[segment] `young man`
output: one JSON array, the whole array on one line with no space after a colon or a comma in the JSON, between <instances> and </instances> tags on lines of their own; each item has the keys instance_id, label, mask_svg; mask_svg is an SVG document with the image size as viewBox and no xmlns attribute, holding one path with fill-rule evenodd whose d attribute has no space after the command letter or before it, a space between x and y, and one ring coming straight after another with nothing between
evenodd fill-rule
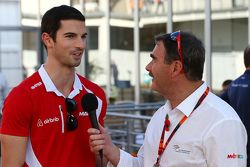
<instances>
[{"instance_id":1,"label":"young man","mask_svg":"<svg viewBox=\"0 0 250 167\"><path fill-rule=\"evenodd\" d=\"M250 115L250 108L249 104L250 94L250 45L245 48L244 53L244 64L246 69L244 73L232 82L227 90L223 94L222 99L224 100L234 108L238 114L245 126L248 133L249 135L250 133L250 121L249 123ZM247 153L249 158L247 160L247 167L250 167L250 144L248 141L247 148Z\"/></svg>"},{"instance_id":2,"label":"young man","mask_svg":"<svg viewBox=\"0 0 250 167\"><path fill-rule=\"evenodd\" d=\"M112 142L105 129L101 127L101 133L97 130L92 128L88 130L90 137L90 145L93 152L103 149L104 154L111 164L120 167L194 167L241 167L246 166L246 151L247 135L244 126L235 111L226 103L210 91L206 84L202 81L203 69L205 58L205 51L202 42L193 35L182 31L179 31L167 34L156 37L156 42L154 50L150 55L152 60L146 67L146 69L152 77L152 89L164 96L166 100L166 104L157 110L153 116L146 130L144 142L137 155L137 157L133 157L129 154L117 148Z\"/></svg>"},{"instance_id":3,"label":"young man","mask_svg":"<svg viewBox=\"0 0 250 167\"><path fill-rule=\"evenodd\" d=\"M37 167L41 166L52 167L67 167L71 166L78 167L95 167L95 155L90 150L88 142L89 138L87 131L91 126L87 113L81 108L81 99L87 93L93 93L97 96L98 104L97 115L101 124L103 125L107 104L105 94L101 88L75 72L75 67L79 66L86 44L86 36L85 17L77 10L72 7L64 5L52 8L45 13L42 19L41 26L42 33L41 38L47 50L48 56L46 63L41 66L39 70L12 90L5 102L3 110L3 116L1 130L2 156L2 167L8 166L19 167L24 166Z\"/></svg>"}]
</instances>

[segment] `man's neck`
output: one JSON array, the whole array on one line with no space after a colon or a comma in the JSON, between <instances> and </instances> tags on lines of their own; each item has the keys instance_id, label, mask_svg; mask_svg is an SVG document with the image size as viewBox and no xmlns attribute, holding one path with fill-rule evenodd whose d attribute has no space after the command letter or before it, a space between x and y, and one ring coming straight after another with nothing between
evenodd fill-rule
<instances>
[{"instance_id":1,"label":"man's neck","mask_svg":"<svg viewBox=\"0 0 250 167\"><path fill-rule=\"evenodd\" d=\"M185 84L176 85L178 88L177 89L175 88L173 93L171 97L168 98L168 99L170 102L172 106L172 108L175 108L190 95L202 85L204 83L201 81L197 81L199 82L189 82Z\"/></svg>"},{"instance_id":2,"label":"man's neck","mask_svg":"<svg viewBox=\"0 0 250 167\"><path fill-rule=\"evenodd\" d=\"M59 67L55 65L53 66L47 63L44 66L44 67L50 78L54 84L57 89L65 96L67 97L71 91L74 82L75 76L75 72L74 68Z\"/></svg>"}]
</instances>

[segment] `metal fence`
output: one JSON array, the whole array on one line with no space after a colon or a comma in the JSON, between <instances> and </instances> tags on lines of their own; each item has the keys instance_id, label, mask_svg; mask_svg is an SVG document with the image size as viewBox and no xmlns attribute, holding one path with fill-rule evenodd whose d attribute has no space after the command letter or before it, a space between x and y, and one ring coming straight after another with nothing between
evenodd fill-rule
<instances>
[{"instance_id":1,"label":"metal fence","mask_svg":"<svg viewBox=\"0 0 250 167\"><path fill-rule=\"evenodd\" d=\"M131 102L127 103L114 105L109 105L107 111L106 119L105 122L105 126L110 134L114 144L115 144L122 149L127 151L128 152L133 154L134 153L136 154L141 145L142 145L144 137L144 133L146 129L148 123L154 113L158 108L164 104L164 102L151 103L135 104Z\"/></svg>"}]
</instances>

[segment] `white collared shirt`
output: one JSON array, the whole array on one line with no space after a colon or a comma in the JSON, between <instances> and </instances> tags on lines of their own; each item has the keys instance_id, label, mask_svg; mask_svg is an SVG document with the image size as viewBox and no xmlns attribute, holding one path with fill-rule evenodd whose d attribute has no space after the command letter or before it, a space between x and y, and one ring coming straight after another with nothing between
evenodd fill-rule
<instances>
[{"instance_id":1,"label":"white collared shirt","mask_svg":"<svg viewBox=\"0 0 250 167\"><path fill-rule=\"evenodd\" d=\"M66 98L56 87L46 71L44 67L44 64L42 64L39 69L38 72L41 78L47 92L53 92L58 96L62 96L62 97ZM75 72L75 76L73 85L73 89L67 97L72 99L77 95L78 95L83 88L89 93L93 93L90 89L86 88L83 83L82 84L77 74ZM103 103L100 97L96 96L98 101L98 108L96 110L97 118L99 118L102 109Z\"/></svg>"},{"instance_id":2,"label":"white collared shirt","mask_svg":"<svg viewBox=\"0 0 250 167\"><path fill-rule=\"evenodd\" d=\"M47 92L54 92L57 96L61 96L65 97L56 87L52 81L48 74L44 68L44 64L43 66L42 64L38 71L39 74L45 86ZM80 90L82 90L82 83L81 83L79 78L75 72L74 84L73 85L73 89L68 96L68 98L71 98L75 97L78 93L79 95Z\"/></svg>"},{"instance_id":3,"label":"white collared shirt","mask_svg":"<svg viewBox=\"0 0 250 167\"><path fill-rule=\"evenodd\" d=\"M166 141L173 130L185 114L188 118L184 123L177 131L163 153L160 162L161 167L246 167L246 152L247 134L245 128L237 114L230 106L215 95L210 92L198 108L192 113L192 111L197 102L208 86L204 83L201 86L175 108L173 110L168 100L165 105L158 109L152 118L146 130L144 142L138 153L136 158L120 149L120 159L118 167L153 167L158 155L158 149L162 131L166 114L169 114L169 118L171 123L169 132L165 132L165 136L164 140Z\"/></svg>"}]
</instances>

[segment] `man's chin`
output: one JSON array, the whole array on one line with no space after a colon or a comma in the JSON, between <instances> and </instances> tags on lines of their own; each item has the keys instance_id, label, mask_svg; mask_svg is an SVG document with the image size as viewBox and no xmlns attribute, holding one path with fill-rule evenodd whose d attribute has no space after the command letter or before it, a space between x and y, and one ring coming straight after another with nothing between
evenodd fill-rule
<instances>
[{"instance_id":1,"label":"man's chin","mask_svg":"<svg viewBox=\"0 0 250 167\"><path fill-rule=\"evenodd\" d=\"M78 67L81 63L81 61L78 61L74 63L73 66L74 67Z\"/></svg>"},{"instance_id":2,"label":"man's chin","mask_svg":"<svg viewBox=\"0 0 250 167\"><path fill-rule=\"evenodd\" d=\"M153 91L157 91L157 87L156 86L152 81L151 88Z\"/></svg>"}]
</instances>

